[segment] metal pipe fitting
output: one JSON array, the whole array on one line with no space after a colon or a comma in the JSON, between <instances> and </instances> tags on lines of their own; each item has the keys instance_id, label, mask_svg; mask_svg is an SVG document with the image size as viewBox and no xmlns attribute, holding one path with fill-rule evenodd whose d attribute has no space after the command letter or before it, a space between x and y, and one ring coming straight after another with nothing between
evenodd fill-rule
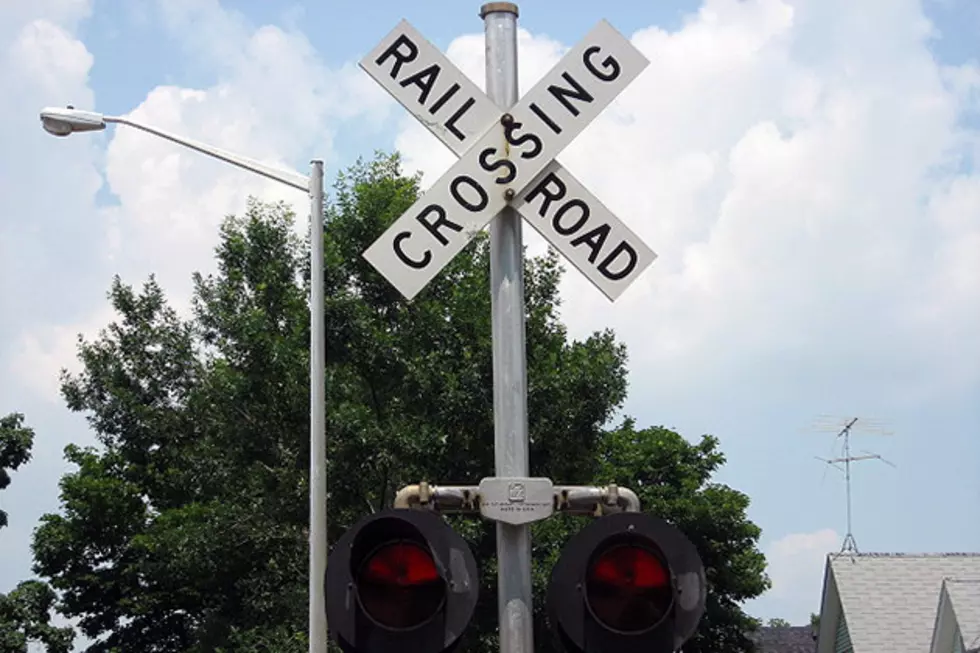
<instances>
[{"instance_id":1,"label":"metal pipe fitting","mask_svg":"<svg viewBox=\"0 0 980 653\"><path fill-rule=\"evenodd\" d=\"M418 484L408 485L397 492L394 501L394 509L431 509L443 512L458 512L479 511L479 497L478 487L473 486L433 486L424 481Z\"/></svg>"},{"instance_id":2,"label":"metal pipe fitting","mask_svg":"<svg viewBox=\"0 0 980 653\"><path fill-rule=\"evenodd\" d=\"M603 487L591 486L554 486L555 511L573 514L600 516L618 512L640 512L641 506L638 496L632 490L612 484ZM417 484L405 486L397 492L394 501L394 509L428 509L443 512L480 512L481 498L478 486L434 486L424 481Z\"/></svg>"},{"instance_id":3,"label":"metal pipe fitting","mask_svg":"<svg viewBox=\"0 0 980 653\"><path fill-rule=\"evenodd\" d=\"M631 489L619 487L613 483L605 487L585 486L556 486L556 510L576 514L591 514L597 516L618 512L639 512L641 508L639 498Z\"/></svg>"}]
</instances>

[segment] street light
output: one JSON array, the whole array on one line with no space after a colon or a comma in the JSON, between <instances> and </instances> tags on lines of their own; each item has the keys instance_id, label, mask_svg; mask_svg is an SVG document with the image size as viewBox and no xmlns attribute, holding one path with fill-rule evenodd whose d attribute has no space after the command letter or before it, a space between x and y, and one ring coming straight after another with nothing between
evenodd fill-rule
<instances>
[{"instance_id":1,"label":"street light","mask_svg":"<svg viewBox=\"0 0 980 653\"><path fill-rule=\"evenodd\" d=\"M44 129L55 136L63 137L75 132L104 130L106 126L105 118L101 114L78 110L70 105L65 109L55 108L47 108L41 111L41 119Z\"/></svg>"},{"instance_id":2,"label":"street light","mask_svg":"<svg viewBox=\"0 0 980 653\"><path fill-rule=\"evenodd\" d=\"M47 107L40 112L41 125L49 133L62 138L73 133L104 130L109 123L127 125L295 188L309 193L311 198L311 288L310 307L311 319L310 352L310 425L311 429L309 555L309 653L327 653L327 631L324 581L327 562L327 542L325 390L325 343L323 265L323 233L324 213L322 160L312 160L310 177L271 167L257 161L120 117L79 110L70 105L65 108Z\"/></svg>"}]
</instances>

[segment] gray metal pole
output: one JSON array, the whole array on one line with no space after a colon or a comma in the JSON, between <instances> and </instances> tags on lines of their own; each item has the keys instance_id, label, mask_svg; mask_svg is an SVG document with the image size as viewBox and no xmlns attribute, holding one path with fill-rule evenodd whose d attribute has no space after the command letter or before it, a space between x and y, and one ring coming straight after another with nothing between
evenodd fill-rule
<instances>
[{"instance_id":1,"label":"gray metal pole","mask_svg":"<svg viewBox=\"0 0 980 653\"><path fill-rule=\"evenodd\" d=\"M490 233L493 369L494 375L495 465L497 477L526 477L529 473L529 441L528 437L522 225L520 216L508 206L491 222ZM497 523L499 639L501 653L533 653L531 561L531 543L529 526ZM517 43L518 6L508 2L492 2L482 6L480 14L485 23L486 83L488 96L503 109L510 109L518 100Z\"/></svg>"},{"instance_id":2,"label":"gray metal pole","mask_svg":"<svg viewBox=\"0 0 980 653\"><path fill-rule=\"evenodd\" d=\"M323 225L324 221L323 164L322 160L313 160L310 181L311 211L311 262L310 312L311 316L310 345L310 441L309 598L309 653L327 653L327 627L325 605L325 577L327 562L327 510L325 368L324 275Z\"/></svg>"}]
</instances>

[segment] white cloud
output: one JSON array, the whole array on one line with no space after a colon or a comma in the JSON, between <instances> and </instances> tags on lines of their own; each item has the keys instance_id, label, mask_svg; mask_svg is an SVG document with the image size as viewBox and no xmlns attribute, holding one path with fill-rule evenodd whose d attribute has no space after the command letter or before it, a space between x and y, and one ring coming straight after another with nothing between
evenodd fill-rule
<instances>
[{"instance_id":1,"label":"white cloud","mask_svg":"<svg viewBox=\"0 0 980 653\"><path fill-rule=\"evenodd\" d=\"M98 325L110 271L135 284L153 272L179 310L187 311L191 291L190 272L213 270L213 250L218 238L218 225L227 214L242 212L247 195L290 202L297 212L297 230L305 235L309 203L305 194L127 126L110 127L105 152L98 150L98 140L82 135L55 141L37 127L36 112L44 104L62 104L67 97L78 107L99 109L85 82L93 58L70 31L45 19L18 15L24 26L12 42L5 70L20 77L29 91L13 111L28 132L14 136L13 144L26 142L22 149L43 148L32 160L21 163L26 179L15 186L28 196L20 215L35 216L53 213L44 201L52 161L60 161L59 184L80 184L79 192L68 196L60 212L71 206L71 220L87 223L91 245L83 250L90 268L98 268L98 300L86 303L87 316L51 311L45 327L25 322L16 344L17 358L10 363L17 371L50 369L49 363L74 350L75 330L59 325L66 321ZM284 168L315 156L326 159L328 169L335 167L334 133L355 114L377 127L390 108L381 91L349 64L336 70L323 63L304 34L269 25L252 28L237 14L214 3L161 2L155 7L182 46L220 74L218 82L208 88L156 87L126 118ZM29 257L10 257L16 264L4 276L5 302L30 264ZM95 194L102 182L94 167L104 159L105 181L118 204L95 208ZM23 242L22 227L4 223L4 242ZM38 251L49 244L38 234ZM24 301L31 304L37 293L31 291Z\"/></svg>"},{"instance_id":2,"label":"white cloud","mask_svg":"<svg viewBox=\"0 0 980 653\"><path fill-rule=\"evenodd\" d=\"M85 250L98 238L99 225L92 201L102 182L98 169L98 145L88 139L54 139L42 131L37 117L40 107L62 102L66 97L80 105L93 103L93 95L87 80L93 60L83 43L72 34L75 24L88 11L88 3L51 2L34 4L30 13L22 2L0 8L0 37L0 86L6 90L0 113L3 147L0 151L0 193L5 207L0 226L0 286L3 304L0 336L8 349L27 325L38 320L56 322L75 320L84 300L82 286L92 275L92 261L81 270L77 264L89 255Z\"/></svg>"},{"instance_id":3,"label":"white cloud","mask_svg":"<svg viewBox=\"0 0 980 653\"><path fill-rule=\"evenodd\" d=\"M71 324L52 324L40 326L24 332L19 340L4 353L9 359L9 371L18 384L35 392L39 398L49 402L60 403L60 373L63 369L73 374L81 371L81 364L77 357L77 344L79 334L91 340L112 321L118 318L105 303L100 309L86 317L83 322Z\"/></svg>"},{"instance_id":4,"label":"white cloud","mask_svg":"<svg viewBox=\"0 0 980 653\"><path fill-rule=\"evenodd\" d=\"M792 625L807 625L811 613L819 613L826 556L840 549L842 537L832 529L825 529L814 532L789 534L773 542L765 551L768 564L767 571L772 582L772 589L761 599L754 601L748 610L763 619L778 618L787 619Z\"/></svg>"},{"instance_id":5,"label":"white cloud","mask_svg":"<svg viewBox=\"0 0 980 653\"><path fill-rule=\"evenodd\" d=\"M91 15L92 5L91 0L35 0L29 3L18 3L14 2L4 3L2 8L4 20L0 22L0 37L3 43L8 43L13 35L20 31L23 27L38 19L57 24L70 31L74 31L79 22Z\"/></svg>"},{"instance_id":6,"label":"white cloud","mask_svg":"<svg viewBox=\"0 0 980 653\"><path fill-rule=\"evenodd\" d=\"M333 137L342 121L359 112L379 120L381 91L368 92L361 75L349 66L334 70L322 63L304 35L267 25L251 30L237 16L210 3L167 3L160 3L161 10L186 47L222 72L221 80L210 88L194 89L165 86L155 88L127 118L287 169L287 162L315 156L327 159L328 168L334 159ZM165 287L183 303L190 296L189 271L212 268L212 249L217 241L217 226L226 214L240 212L249 193L267 200L280 199L293 204L297 213L297 229L305 234L309 200L302 193L136 130L119 128L108 147L106 169L109 186L120 202L114 213L113 257L125 270L156 271Z\"/></svg>"},{"instance_id":7,"label":"white cloud","mask_svg":"<svg viewBox=\"0 0 980 653\"><path fill-rule=\"evenodd\" d=\"M975 105L980 82L977 67L943 70L927 50L931 29L915 1L852 4L822 0L710 0L677 32L643 29L632 38L652 63L639 79L560 156L565 165L659 254L657 262L613 307L572 268L564 285L564 313L575 334L611 326L630 346L634 385L668 397L697 387L730 385L732 378L784 376L797 387L823 387L846 359L861 359L860 380L878 384L890 398L921 401L980 380L980 313L971 299L980 296L980 266L976 265L980 215L972 206L979 175L961 172L957 159L976 145L976 134L965 130L958 120ZM410 166L425 170L431 183L453 160L418 125L409 125L398 141ZM563 51L560 45L525 34L520 60L522 77L532 83ZM475 81L482 81L482 39L468 35L453 42L448 53ZM643 369L671 369L670 376L639 372Z\"/></svg>"}]
</instances>

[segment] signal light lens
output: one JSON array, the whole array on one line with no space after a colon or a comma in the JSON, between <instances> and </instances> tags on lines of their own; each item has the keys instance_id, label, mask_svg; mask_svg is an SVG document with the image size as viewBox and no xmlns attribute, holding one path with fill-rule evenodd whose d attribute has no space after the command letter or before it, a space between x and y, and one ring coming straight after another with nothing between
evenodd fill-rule
<instances>
[{"instance_id":1,"label":"signal light lens","mask_svg":"<svg viewBox=\"0 0 980 653\"><path fill-rule=\"evenodd\" d=\"M365 612L379 625L394 630L401 630L414 628L426 622L439 611L445 601L446 595L445 581L441 576L429 551L415 542L405 541L395 541L383 544L365 558L357 575L357 585L358 597Z\"/></svg>"},{"instance_id":2,"label":"signal light lens","mask_svg":"<svg viewBox=\"0 0 980 653\"><path fill-rule=\"evenodd\" d=\"M589 566L586 578L586 596L587 604L594 617L610 629L624 633L639 633L650 629L659 624L668 613L673 603L673 592L668 567L661 557L648 548L631 544L619 544L600 551L593 559Z\"/></svg>"}]
</instances>

